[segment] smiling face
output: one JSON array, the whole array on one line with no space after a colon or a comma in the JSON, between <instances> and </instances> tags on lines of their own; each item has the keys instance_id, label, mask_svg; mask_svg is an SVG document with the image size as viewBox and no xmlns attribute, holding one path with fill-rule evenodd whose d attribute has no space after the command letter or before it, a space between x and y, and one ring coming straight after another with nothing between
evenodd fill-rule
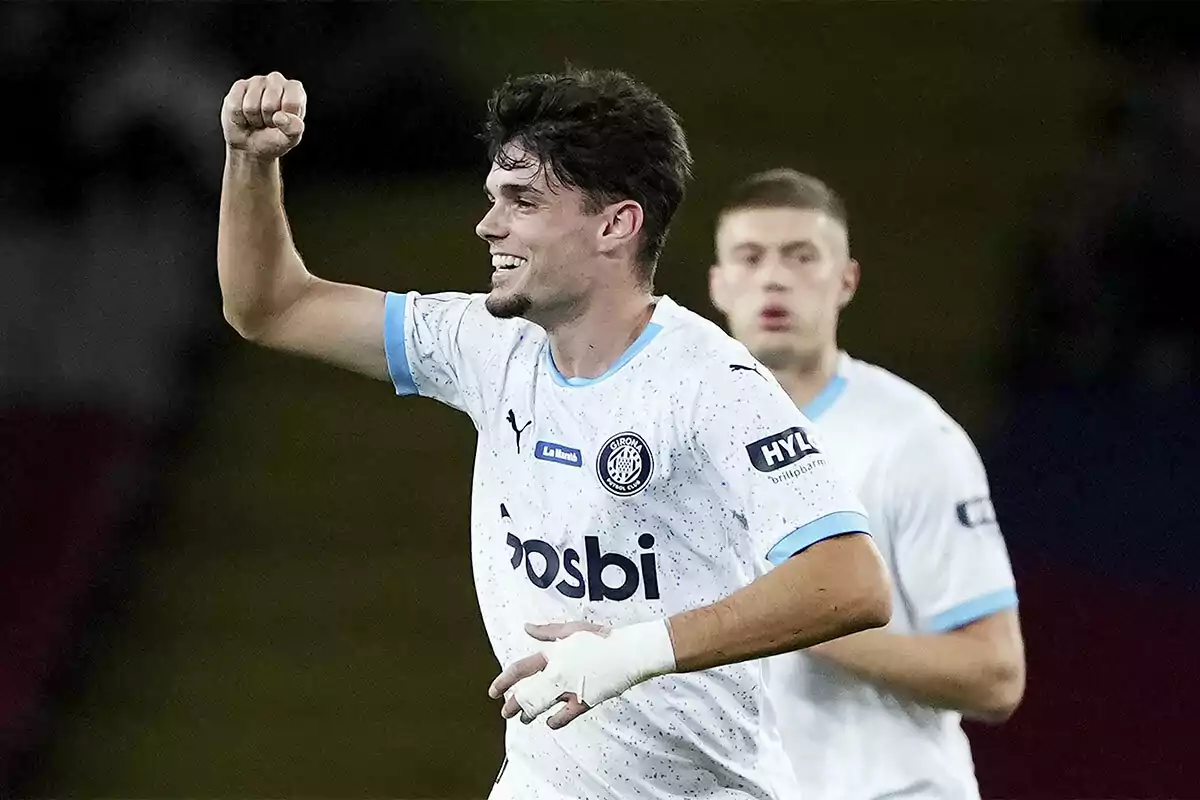
<instances>
[{"instance_id":1,"label":"smiling face","mask_svg":"<svg viewBox=\"0 0 1200 800\"><path fill-rule=\"evenodd\" d=\"M710 291L713 304L727 317L731 333L751 350L755 357L774 370L808 362L835 346L839 311L851 300L858 283L858 264L849 258L846 226L823 211L791 207L737 208L722 215L717 228L717 263L710 271Z\"/></svg>"},{"instance_id":2,"label":"smiling face","mask_svg":"<svg viewBox=\"0 0 1200 800\"><path fill-rule=\"evenodd\" d=\"M587 212L585 198L579 190L564 185L535 159L524 155L515 144L505 148L507 169L494 162L485 183L490 208L476 226L476 233L488 243L493 267L492 288L485 303L488 311L499 318L524 317L536 321L563 319L584 302L593 288L598 270L594 267L601 253L604 214Z\"/></svg>"},{"instance_id":3,"label":"smiling face","mask_svg":"<svg viewBox=\"0 0 1200 800\"><path fill-rule=\"evenodd\" d=\"M476 233L488 243L493 267L492 288L484 305L497 318L524 317L548 329L581 317L597 296L611 297L642 292L643 271L637 261L645 215L640 203L624 197L605 204L590 199L583 191L558 179L551 168L512 142L500 151L484 184L490 207L476 227Z\"/></svg>"}]
</instances>

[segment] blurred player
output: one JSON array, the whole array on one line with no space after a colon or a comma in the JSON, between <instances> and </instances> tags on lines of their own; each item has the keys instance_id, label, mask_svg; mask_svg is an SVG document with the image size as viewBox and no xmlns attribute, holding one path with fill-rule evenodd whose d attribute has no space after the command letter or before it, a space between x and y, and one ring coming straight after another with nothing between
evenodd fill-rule
<instances>
[{"instance_id":1,"label":"blurred player","mask_svg":"<svg viewBox=\"0 0 1200 800\"><path fill-rule=\"evenodd\" d=\"M508 719L507 758L492 798L791 798L795 789L760 683L764 661L748 661L887 623L891 590L860 505L806 429L807 421L776 382L734 368L753 364L745 348L709 322L651 291L655 264L690 171L690 154L674 113L647 88L616 72L575 72L510 80L491 99L486 130L492 166L486 178L487 210L475 230L490 251L491 291L486 294L395 294L322 280L309 273L294 246L281 201L280 157L301 141L307 100L301 85L276 73L235 82L221 110L227 149L218 244L219 274L227 319L248 339L391 381L399 394L431 397L466 413L479 431L471 517L474 578L487 631L503 671L489 690ZM354 147L387 147L386 130L366 122ZM546 724L527 724L553 708Z\"/></svg>"},{"instance_id":2,"label":"blurred player","mask_svg":"<svg viewBox=\"0 0 1200 800\"><path fill-rule=\"evenodd\" d=\"M959 724L961 715L1000 720L1014 712L1024 689L1024 658L1011 565L992 508L985 471L970 438L928 395L887 371L838 351L838 314L852 298L859 283L859 266L849 255L846 209L839 197L819 180L785 168L752 176L736 188L720 214L716 232L717 263L710 271L710 295L734 334L770 370L840 458L839 465L856 486L872 522L872 532L893 574L895 615L887 629L865 632L772 659L768 687L805 798L978 798L968 741Z\"/></svg>"}]
</instances>

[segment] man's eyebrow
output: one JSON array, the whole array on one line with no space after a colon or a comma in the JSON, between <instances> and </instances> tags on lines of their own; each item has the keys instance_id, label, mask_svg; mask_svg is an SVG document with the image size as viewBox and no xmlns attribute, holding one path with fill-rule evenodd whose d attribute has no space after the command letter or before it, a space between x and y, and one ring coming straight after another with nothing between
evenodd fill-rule
<instances>
[{"instance_id":1,"label":"man's eyebrow","mask_svg":"<svg viewBox=\"0 0 1200 800\"><path fill-rule=\"evenodd\" d=\"M820 249L815 240L811 238L802 238L800 239L790 240L784 243L780 248L784 250L793 250L807 248Z\"/></svg>"},{"instance_id":2,"label":"man's eyebrow","mask_svg":"<svg viewBox=\"0 0 1200 800\"><path fill-rule=\"evenodd\" d=\"M522 197L531 197L535 199L540 199L544 197L544 193L528 184L505 183L498 187L499 193L503 196L510 199ZM491 189L485 185L485 191L490 197L491 193Z\"/></svg>"}]
</instances>

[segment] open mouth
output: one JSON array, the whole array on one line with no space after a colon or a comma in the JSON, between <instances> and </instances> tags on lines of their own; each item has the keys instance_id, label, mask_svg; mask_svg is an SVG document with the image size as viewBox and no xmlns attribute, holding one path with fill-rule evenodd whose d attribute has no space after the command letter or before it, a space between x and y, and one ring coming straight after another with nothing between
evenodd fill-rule
<instances>
[{"instance_id":1,"label":"open mouth","mask_svg":"<svg viewBox=\"0 0 1200 800\"><path fill-rule=\"evenodd\" d=\"M785 330L789 325L789 320L790 316L786 309L778 306L768 306L761 311L759 317L762 327L768 330Z\"/></svg>"},{"instance_id":2,"label":"open mouth","mask_svg":"<svg viewBox=\"0 0 1200 800\"><path fill-rule=\"evenodd\" d=\"M507 254L492 254L492 265L495 270L504 271L515 269L527 264L527 259Z\"/></svg>"}]
</instances>

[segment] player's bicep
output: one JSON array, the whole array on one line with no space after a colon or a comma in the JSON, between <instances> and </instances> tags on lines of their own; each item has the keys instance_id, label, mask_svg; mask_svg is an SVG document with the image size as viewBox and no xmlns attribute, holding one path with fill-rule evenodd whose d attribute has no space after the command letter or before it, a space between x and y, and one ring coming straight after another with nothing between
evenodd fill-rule
<instances>
[{"instance_id":1,"label":"player's bicep","mask_svg":"<svg viewBox=\"0 0 1200 800\"><path fill-rule=\"evenodd\" d=\"M769 575L768 585L776 588L773 607L790 610L797 620L815 612L854 620L855 629L885 625L891 614L891 589L885 565L870 536L859 531L830 537L816 542L778 564Z\"/></svg>"},{"instance_id":2,"label":"player's bicep","mask_svg":"<svg viewBox=\"0 0 1200 800\"><path fill-rule=\"evenodd\" d=\"M381 380L389 379L388 365L384 345L384 326L385 294L379 290L312 277L303 290L289 306L266 326L257 338L263 344L286 351L318 359Z\"/></svg>"},{"instance_id":3,"label":"player's bicep","mask_svg":"<svg viewBox=\"0 0 1200 800\"><path fill-rule=\"evenodd\" d=\"M804 574L809 590L821 594L846 589L851 594L864 594L887 584L886 568L871 536L863 532L848 532L820 540L782 561L777 568Z\"/></svg>"}]
</instances>

